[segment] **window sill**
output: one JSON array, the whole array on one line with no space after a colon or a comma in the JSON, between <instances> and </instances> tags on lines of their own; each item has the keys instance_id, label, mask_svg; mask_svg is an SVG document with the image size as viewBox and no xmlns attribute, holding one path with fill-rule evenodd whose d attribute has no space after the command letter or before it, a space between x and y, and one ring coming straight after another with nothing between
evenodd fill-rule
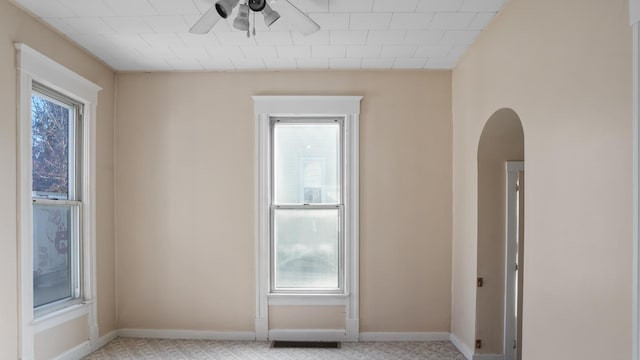
<instances>
[{"instance_id":1,"label":"window sill","mask_svg":"<svg viewBox=\"0 0 640 360\"><path fill-rule=\"evenodd\" d=\"M269 305L282 306L346 306L349 298L349 294L276 294L272 293L267 295Z\"/></svg>"},{"instance_id":2,"label":"window sill","mask_svg":"<svg viewBox=\"0 0 640 360\"><path fill-rule=\"evenodd\" d=\"M31 322L34 332L36 333L55 327L85 315L89 314L89 306L91 302L81 301L74 301L67 306L38 315L34 313L34 316L38 316Z\"/></svg>"}]
</instances>

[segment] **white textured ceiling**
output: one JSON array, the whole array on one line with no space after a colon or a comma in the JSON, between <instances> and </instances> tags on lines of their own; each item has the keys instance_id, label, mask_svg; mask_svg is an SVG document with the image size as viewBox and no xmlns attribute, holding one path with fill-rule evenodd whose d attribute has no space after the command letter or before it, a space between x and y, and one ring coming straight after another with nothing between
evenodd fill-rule
<instances>
[{"instance_id":1,"label":"white textured ceiling","mask_svg":"<svg viewBox=\"0 0 640 360\"><path fill-rule=\"evenodd\" d=\"M260 13L256 17L257 36L248 38L245 33L231 27L236 14L219 22L208 35L192 35L187 31L213 4L213 0L13 0L19 5L42 19L117 70L122 71L227 70L342 69L451 69L480 33L502 7L506 0L289 0L321 25L321 31L306 37L290 30L284 16L267 29Z\"/></svg>"}]
</instances>

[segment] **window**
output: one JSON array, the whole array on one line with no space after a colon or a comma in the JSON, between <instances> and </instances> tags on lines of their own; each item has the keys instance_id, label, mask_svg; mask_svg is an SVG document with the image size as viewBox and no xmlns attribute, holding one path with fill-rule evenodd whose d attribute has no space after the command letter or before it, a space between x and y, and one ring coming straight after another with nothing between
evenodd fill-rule
<instances>
[{"instance_id":1,"label":"window","mask_svg":"<svg viewBox=\"0 0 640 360\"><path fill-rule=\"evenodd\" d=\"M280 336L289 336L269 328L269 306L345 306L345 328L328 332L308 330L304 339L357 341L359 335L358 218L358 155L360 96L253 96L256 118L256 314L255 331L257 340L275 339Z\"/></svg>"},{"instance_id":2,"label":"window","mask_svg":"<svg viewBox=\"0 0 640 360\"><path fill-rule=\"evenodd\" d=\"M342 197L342 157L343 119L271 118L272 144L272 179L273 185L271 211L272 227L271 246L272 250L271 287L273 292L342 292L344 281L344 248L342 224L344 205Z\"/></svg>"},{"instance_id":3,"label":"window","mask_svg":"<svg viewBox=\"0 0 640 360\"><path fill-rule=\"evenodd\" d=\"M80 158L81 139L76 135L81 134L81 104L34 82L31 98L32 179L33 227L33 308L38 310L50 308L81 296L81 222L80 213L81 203Z\"/></svg>"},{"instance_id":4,"label":"window","mask_svg":"<svg viewBox=\"0 0 640 360\"><path fill-rule=\"evenodd\" d=\"M100 87L24 44L16 43L16 64L18 71L18 154L19 174L18 178L19 250L19 274L20 298L19 307L20 359L35 359L34 341L37 335L79 318L86 316L88 340L77 349L85 355L98 346L98 332L96 294L96 229L96 179L95 150L96 129L95 118Z\"/></svg>"}]
</instances>

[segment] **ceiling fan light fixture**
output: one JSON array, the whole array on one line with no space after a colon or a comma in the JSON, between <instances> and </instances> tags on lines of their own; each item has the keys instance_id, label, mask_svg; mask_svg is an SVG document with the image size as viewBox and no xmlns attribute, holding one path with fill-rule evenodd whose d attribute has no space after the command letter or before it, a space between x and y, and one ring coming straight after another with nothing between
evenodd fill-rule
<instances>
[{"instance_id":1,"label":"ceiling fan light fixture","mask_svg":"<svg viewBox=\"0 0 640 360\"><path fill-rule=\"evenodd\" d=\"M272 9L269 5L265 3L265 7L262 11L262 13L264 17L265 24L269 27L276 21L280 18L280 14L276 11Z\"/></svg>"},{"instance_id":2,"label":"ceiling fan light fixture","mask_svg":"<svg viewBox=\"0 0 640 360\"><path fill-rule=\"evenodd\" d=\"M244 4L241 4L239 8L238 14L233 23L234 28L235 28L242 31L248 31L250 26L249 21L249 6Z\"/></svg>"},{"instance_id":3,"label":"ceiling fan light fixture","mask_svg":"<svg viewBox=\"0 0 640 360\"><path fill-rule=\"evenodd\" d=\"M226 19L235 7L238 4L239 0L219 0L215 5L215 7L218 13L222 18Z\"/></svg>"}]
</instances>

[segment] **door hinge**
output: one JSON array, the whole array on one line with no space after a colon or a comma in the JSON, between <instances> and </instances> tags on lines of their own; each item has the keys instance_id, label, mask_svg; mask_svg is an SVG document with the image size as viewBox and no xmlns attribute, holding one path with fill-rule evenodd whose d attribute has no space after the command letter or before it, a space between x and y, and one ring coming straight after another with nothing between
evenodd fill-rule
<instances>
[{"instance_id":1,"label":"door hinge","mask_svg":"<svg viewBox=\"0 0 640 360\"><path fill-rule=\"evenodd\" d=\"M513 340L513 346L512 344L513 349L516 349L517 347L517 341L515 340Z\"/></svg>"},{"instance_id":2,"label":"door hinge","mask_svg":"<svg viewBox=\"0 0 640 360\"><path fill-rule=\"evenodd\" d=\"M518 271L519 269L519 267L517 263L514 265L514 271Z\"/></svg>"}]
</instances>

